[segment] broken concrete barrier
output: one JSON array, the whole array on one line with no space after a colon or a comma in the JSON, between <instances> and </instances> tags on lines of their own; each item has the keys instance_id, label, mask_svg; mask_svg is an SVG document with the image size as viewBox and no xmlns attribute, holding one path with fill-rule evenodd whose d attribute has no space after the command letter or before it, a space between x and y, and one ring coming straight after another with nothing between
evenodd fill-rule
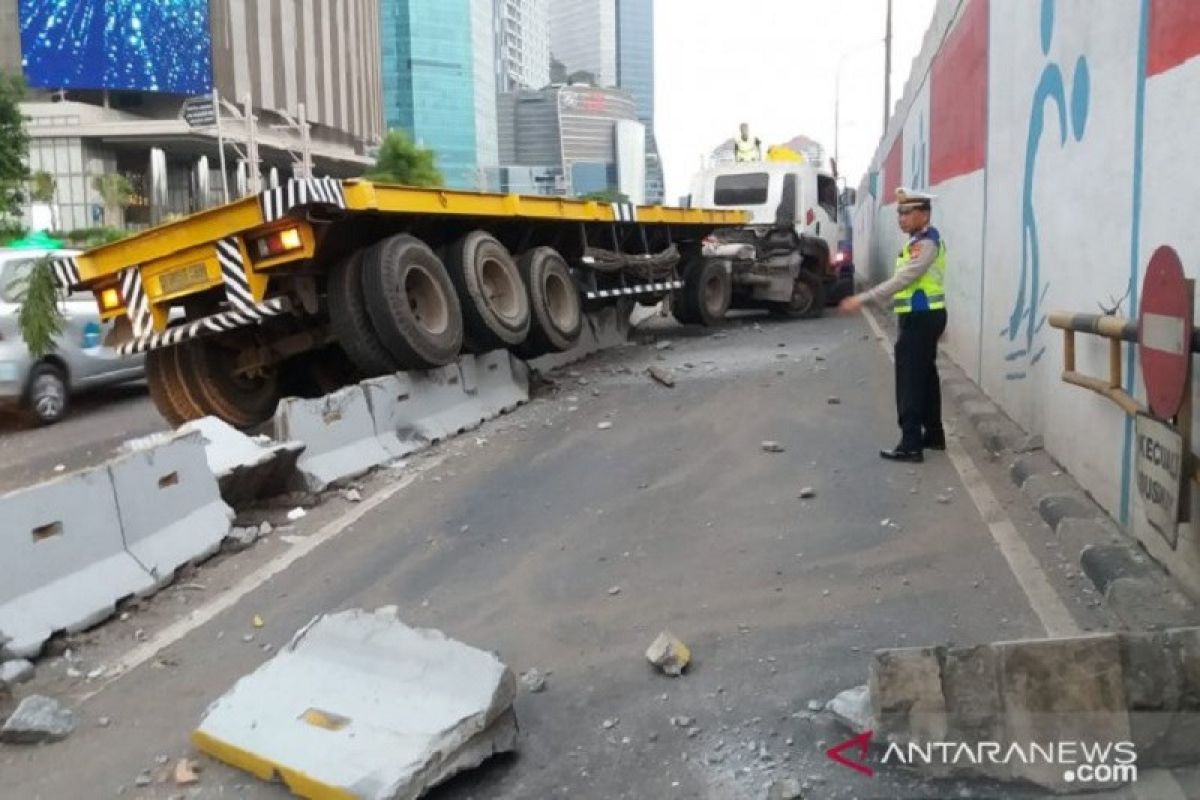
<instances>
[{"instance_id":1,"label":"broken concrete barrier","mask_svg":"<svg viewBox=\"0 0 1200 800\"><path fill-rule=\"evenodd\" d=\"M361 386L354 385L317 399L284 398L277 406L274 419L274 438L281 441L295 440L303 442L306 447L297 462L297 476L295 480L299 488L312 492L322 492L333 483L357 477L393 458L375 437L375 426L365 392Z\"/></svg>"},{"instance_id":2,"label":"broken concrete barrier","mask_svg":"<svg viewBox=\"0 0 1200 800\"><path fill-rule=\"evenodd\" d=\"M0 497L0 554L0 642L7 638L2 652L18 657L37 656L44 642L57 631L78 632L112 615L119 599L151 592L156 582L126 549L109 467L103 465Z\"/></svg>"},{"instance_id":3,"label":"broken concrete barrier","mask_svg":"<svg viewBox=\"0 0 1200 800\"><path fill-rule=\"evenodd\" d=\"M152 449L160 444L180 438L198 435L202 440L208 465L218 482L222 499L233 508L240 509L262 498L278 495L287 491L299 456L304 449L304 443L294 441L274 442L264 437L250 437L216 417L207 417L186 423L174 431L127 441L121 446L124 452Z\"/></svg>"},{"instance_id":4,"label":"broken concrete barrier","mask_svg":"<svg viewBox=\"0 0 1200 800\"><path fill-rule=\"evenodd\" d=\"M107 464L117 504L125 549L154 577L158 587L170 581L179 567L202 560L216 553L230 529L234 513L222 500L216 479L208 466L203 441L198 432L159 443L150 448L140 448Z\"/></svg>"},{"instance_id":5,"label":"broken concrete barrier","mask_svg":"<svg viewBox=\"0 0 1200 800\"><path fill-rule=\"evenodd\" d=\"M460 771L472 768L493 754L515 748L517 731L512 705L516 691L515 675L493 655L450 639L438 631L410 628L400 621L393 606L372 612L355 610L319 617L300 630L286 647L209 707L192 739L198 749L267 781L278 775L296 794L386 800L413 799Z\"/></svg>"},{"instance_id":6,"label":"broken concrete barrier","mask_svg":"<svg viewBox=\"0 0 1200 800\"><path fill-rule=\"evenodd\" d=\"M0 742L15 744L35 744L65 740L77 727L77 719L74 713L53 699L37 694L25 697L0 729Z\"/></svg>"},{"instance_id":7,"label":"broken concrete barrier","mask_svg":"<svg viewBox=\"0 0 1200 800\"><path fill-rule=\"evenodd\" d=\"M578 342L567 351L546 354L528 361L529 366L541 374L579 361L597 352L628 342L630 329L629 308L614 306L585 314L583 328Z\"/></svg>"}]
</instances>

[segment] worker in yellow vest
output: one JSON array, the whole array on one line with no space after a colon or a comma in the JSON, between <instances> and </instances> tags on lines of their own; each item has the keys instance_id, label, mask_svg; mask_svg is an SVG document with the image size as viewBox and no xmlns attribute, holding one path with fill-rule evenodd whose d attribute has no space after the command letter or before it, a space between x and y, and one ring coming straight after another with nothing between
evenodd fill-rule
<instances>
[{"instance_id":1,"label":"worker in yellow vest","mask_svg":"<svg viewBox=\"0 0 1200 800\"><path fill-rule=\"evenodd\" d=\"M924 461L924 449L945 450L946 442L941 416L940 380L936 366L937 344L947 325L945 298L946 246L937 229L930 225L932 194L897 188L897 205L900 229L910 237L896 258L894 276L870 290L843 300L841 306L844 311L856 311L867 301L890 301L898 318L899 333L895 346L896 399L902 438L897 446L879 453L884 459L918 463Z\"/></svg>"},{"instance_id":2,"label":"worker in yellow vest","mask_svg":"<svg viewBox=\"0 0 1200 800\"><path fill-rule=\"evenodd\" d=\"M736 162L750 162L762 160L762 147L761 140L750 136L748 123L741 123L739 130L739 134L734 141L734 153Z\"/></svg>"}]
</instances>

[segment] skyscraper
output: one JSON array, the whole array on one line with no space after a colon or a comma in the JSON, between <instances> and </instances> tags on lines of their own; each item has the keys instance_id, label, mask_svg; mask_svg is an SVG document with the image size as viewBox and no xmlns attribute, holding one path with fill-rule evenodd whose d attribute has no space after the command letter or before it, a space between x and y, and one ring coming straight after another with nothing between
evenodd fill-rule
<instances>
[{"instance_id":1,"label":"skyscraper","mask_svg":"<svg viewBox=\"0 0 1200 800\"><path fill-rule=\"evenodd\" d=\"M436 151L437 163L449 186L461 188L482 188L485 169L496 165L494 18L491 0L380 0L380 31L385 118L389 127L406 130L418 144Z\"/></svg>"},{"instance_id":2,"label":"skyscraper","mask_svg":"<svg viewBox=\"0 0 1200 800\"><path fill-rule=\"evenodd\" d=\"M495 0L497 21L496 59L497 63L497 89L501 92L511 92L522 88L539 89L550 83L550 0Z\"/></svg>"},{"instance_id":3,"label":"skyscraper","mask_svg":"<svg viewBox=\"0 0 1200 800\"><path fill-rule=\"evenodd\" d=\"M654 13L653 0L616 0L616 51L617 85L632 94L637 104L638 118L646 128L646 202L657 205L663 202L665 190L663 172L654 129L655 104L654 65Z\"/></svg>"},{"instance_id":4,"label":"skyscraper","mask_svg":"<svg viewBox=\"0 0 1200 800\"><path fill-rule=\"evenodd\" d=\"M616 0L553 0L550 19L551 55L564 65L567 75L586 72L596 86L609 87L617 85L617 33Z\"/></svg>"}]
</instances>

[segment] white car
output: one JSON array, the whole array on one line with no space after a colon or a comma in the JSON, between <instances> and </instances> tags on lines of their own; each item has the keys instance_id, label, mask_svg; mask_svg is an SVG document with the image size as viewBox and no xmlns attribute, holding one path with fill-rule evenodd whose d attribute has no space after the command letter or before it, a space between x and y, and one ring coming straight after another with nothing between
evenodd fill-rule
<instances>
[{"instance_id":1,"label":"white car","mask_svg":"<svg viewBox=\"0 0 1200 800\"><path fill-rule=\"evenodd\" d=\"M143 356L121 356L113 349L103 344L112 324L101 322L94 297L88 292L63 294L64 329L57 339L54 351L40 358L34 358L25 344L17 323L23 280L36 261L44 256L58 257L76 255L75 251L17 248L0 248L0 404L25 408L42 424L51 424L65 417L72 396L81 391L143 379Z\"/></svg>"}]
</instances>

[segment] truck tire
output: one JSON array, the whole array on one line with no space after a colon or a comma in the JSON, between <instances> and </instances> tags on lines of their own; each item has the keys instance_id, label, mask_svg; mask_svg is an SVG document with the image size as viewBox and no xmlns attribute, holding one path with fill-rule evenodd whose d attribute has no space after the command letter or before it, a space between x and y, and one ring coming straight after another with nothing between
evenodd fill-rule
<instances>
[{"instance_id":1,"label":"truck tire","mask_svg":"<svg viewBox=\"0 0 1200 800\"><path fill-rule=\"evenodd\" d=\"M145 357L145 369L147 382L151 398L160 414L173 428L189 421L203 417L205 413L192 397L181 379L178 366L178 347L168 347L149 351Z\"/></svg>"},{"instance_id":2,"label":"truck tire","mask_svg":"<svg viewBox=\"0 0 1200 800\"><path fill-rule=\"evenodd\" d=\"M362 286L371 323L380 341L400 369L426 369L445 365L454 361L463 345L463 323L461 306L445 266L429 247L411 235L400 234L381 241L365 252L362 267Z\"/></svg>"},{"instance_id":3,"label":"truck tire","mask_svg":"<svg viewBox=\"0 0 1200 800\"><path fill-rule=\"evenodd\" d=\"M178 367L186 388L204 412L218 417L239 429L252 429L272 416L280 396L278 369L273 366L256 375L239 375L233 370L238 351L216 338L209 337L197 339L176 346Z\"/></svg>"},{"instance_id":4,"label":"truck tire","mask_svg":"<svg viewBox=\"0 0 1200 800\"><path fill-rule=\"evenodd\" d=\"M459 298L462 309L465 341L469 350L479 353L518 345L526 339L531 325L530 300L517 265L505 246L485 231L473 231L446 248L446 266Z\"/></svg>"},{"instance_id":5,"label":"truck tire","mask_svg":"<svg viewBox=\"0 0 1200 800\"><path fill-rule=\"evenodd\" d=\"M334 267L329 277L327 288L327 297L331 328L335 338L356 368L367 378L396 372L397 365L376 334L367 311L362 281L363 250L359 250L346 258Z\"/></svg>"},{"instance_id":6,"label":"truck tire","mask_svg":"<svg viewBox=\"0 0 1200 800\"><path fill-rule=\"evenodd\" d=\"M528 293L528 304L531 311L531 322L528 335L524 343L515 348L517 355L529 359L552 352L562 352L568 350L578 342L583 328L583 310L580 295L566 262L552 247L538 247L521 255L518 261L518 269Z\"/></svg>"},{"instance_id":7,"label":"truck tire","mask_svg":"<svg viewBox=\"0 0 1200 800\"><path fill-rule=\"evenodd\" d=\"M682 317L677 317L682 322L712 326L723 320L729 308L732 297L732 278L722 262L710 259L702 259L690 264L684 279L685 285L681 297Z\"/></svg>"},{"instance_id":8,"label":"truck tire","mask_svg":"<svg viewBox=\"0 0 1200 800\"><path fill-rule=\"evenodd\" d=\"M808 270L802 269L793 287L793 295L791 301L787 303L775 303L770 306L770 310L774 314L806 319L821 317L824 313L826 304L825 295L825 284L820 276Z\"/></svg>"}]
</instances>

